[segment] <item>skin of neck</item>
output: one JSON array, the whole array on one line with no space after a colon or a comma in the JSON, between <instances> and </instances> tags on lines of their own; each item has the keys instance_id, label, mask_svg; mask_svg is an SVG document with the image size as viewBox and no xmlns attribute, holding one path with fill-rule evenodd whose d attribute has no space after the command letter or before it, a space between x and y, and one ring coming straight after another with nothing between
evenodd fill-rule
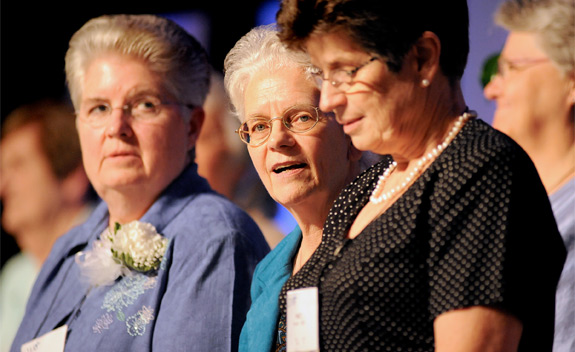
<instances>
[{"instance_id":1,"label":"skin of neck","mask_svg":"<svg viewBox=\"0 0 575 352\"><path fill-rule=\"evenodd\" d=\"M67 232L81 220L81 214L87 211L87 205L81 204L75 204L64 206L57 212L52 214L49 220L40 222L36 224L31 224L30 226L22 227L15 237L19 247L25 252L31 255L35 260L39 268L47 258L54 243L59 237Z\"/></svg>"},{"instance_id":2,"label":"skin of neck","mask_svg":"<svg viewBox=\"0 0 575 352\"><path fill-rule=\"evenodd\" d=\"M345 185L349 184L360 172L360 166L358 160L351 164L348 176L340 189L329 190L330 193L323 196L319 194L314 194L306 201L296 204L292 206L286 207L291 213L298 224L302 232L302 240L298 255L300 258L299 263L300 267L308 260L315 251L321 242L323 233L323 227L333 203ZM299 267L294 267L294 273L298 271Z\"/></svg>"},{"instance_id":3,"label":"skin of neck","mask_svg":"<svg viewBox=\"0 0 575 352\"><path fill-rule=\"evenodd\" d=\"M397 153L391 155L398 164L395 174L410 168L411 164L416 161L429 152L444 140L447 134L459 116L464 112L466 105L460 86L459 80L452 87L448 82L447 78L442 75L436 75L433 84L425 89L420 115L427 120L417 122L418 126L414 128L415 134L409 138L404 149ZM418 143L413 143L413 141L418 141Z\"/></svg>"},{"instance_id":4,"label":"skin of neck","mask_svg":"<svg viewBox=\"0 0 575 352\"><path fill-rule=\"evenodd\" d=\"M296 221L302 232L302 240L300 250L304 253L308 253L307 260L319 245L321 242L323 230L323 226L336 195L334 194L322 197L315 194L311 196L315 201L306 201L290 206L286 207Z\"/></svg>"},{"instance_id":5,"label":"skin of neck","mask_svg":"<svg viewBox=\"0 0 575 352\"><path fill-rule=\"evenodd\" d=\"M112 228L116 222L124 224L140 219L157 199L157 195L151 196L146 192L142 191L138 192L130 192L111 190L102 198L105 200L108 206L109 214L109 224Z\"/></svg>"},{"instance_id":6,"label":"skin of neck","mask_svg":"<svg viewBox=\"0 0 575 352\"><path fill-rule=\"evenodd\" d=\"M571 178L575 176L575 133L574 110L572 106L571 108L563 118L548 118L549 123L541 125L536 128L524 138L517 141L530 157L534 163L548 194L554 193Z\"/></svg>"},{"instance_id":7,"label":"skin of neck","mask_svg":"<svg viewBox=\"0 0 575 352\"><path fill-rule=\"evenodd\" d=\"M98 195L105 201L108 206L109 216L109 226L113 227L115 223L125 224L141 218L155 202L163 191L178 177L189 164L189 157L184 165L173 179L161 188L152 182L143 183L130 185L119 188L110 188L103 190L97 190Z\"/></svg>"}]
</instances>

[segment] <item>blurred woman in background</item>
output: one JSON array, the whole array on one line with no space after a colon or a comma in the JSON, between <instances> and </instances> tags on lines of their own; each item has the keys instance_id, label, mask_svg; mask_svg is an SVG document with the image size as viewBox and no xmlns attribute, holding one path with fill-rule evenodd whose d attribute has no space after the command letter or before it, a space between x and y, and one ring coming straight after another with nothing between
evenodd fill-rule
<instances>
[{"instance_id":1,"label":"blurred woman in background","mask_svg":"<svg viewBox=\"0 0 575 352\"><path fill-rule=\"evenodd\" d=\"M510 136L527 152L534 163L549 197L558 226L568 253L566 262L557 287L554 352L575 351L575 110L575 3L571 0L533 0L529 1L509 0L502 3L494 18L498 24L509 31L505 45L499 58L498 72L484 89L485 96L496 102L497 106L493 122L494 127Z\"/></svg>"}]
</instances>

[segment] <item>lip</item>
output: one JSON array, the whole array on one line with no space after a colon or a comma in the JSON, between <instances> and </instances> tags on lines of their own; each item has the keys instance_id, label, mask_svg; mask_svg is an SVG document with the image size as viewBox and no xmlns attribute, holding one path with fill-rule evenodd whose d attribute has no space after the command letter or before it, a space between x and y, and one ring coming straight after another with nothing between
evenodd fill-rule
<instances>
[{"instance_id":1,"label":"lip","mask_svg":"<svg viewBox=\"0 0 575 352\"><path fill-rule=\"evenodd\" d=\"M346 121L342 121L340 122L342 125L344 132L345 133L349 135L353 133L353 131L357 129L361 120L363 120L363 116L358 118L353 119Z\"/></svg>"},{"instance_id":2,"label":"lip","mask_svg":"<svg viewBox=\"0 0 575 352\"><path fill-rule=\"evenodd\" d=\"M307 167L308 165L307 163L299 161L290 161L284 162L274 164L271 168L270 172L275 175L290 175L298 172Z\"/></svg>"},{"instance_id":3,"label":"lip","mask_svg":"<svg viewBox=\"0 0 575 352\"><path fill-rule=\"evenodd\" d=\"M128 151L116 151L114 152L108 153L105 157L105 159L116 159L116 160L125 158L138 157L138 154L134 152Z\"/></svg>"}]
</instances>

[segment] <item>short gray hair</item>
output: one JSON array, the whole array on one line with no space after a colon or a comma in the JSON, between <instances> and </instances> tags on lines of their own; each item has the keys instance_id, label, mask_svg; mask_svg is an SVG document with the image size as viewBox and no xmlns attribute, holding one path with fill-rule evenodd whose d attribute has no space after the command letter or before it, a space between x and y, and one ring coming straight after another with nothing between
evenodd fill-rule
<instances>
[{"instance_id":1,"label":"short gray hair","mask_svg":"<svg viewBox=\"0 0 575 352\"><path fill-rule=\"evenodd\" d=\"M151 15L105 15L90 20L72 36L65 59L65 68L68 86L75 109L79 109L83 88L82 84L86 70L92 61L103 54L114 53L131 56L144 61L152 71L165 77L164 85L165 89L183 104L198 106L202 106L204 102L209 89L210 67L205 50L197 40L174 22L162 17Z\"/></svg>"},{"instance_id":2,"label":"short gray hair","mask_svg":"<svg viewBox=\"0 0 575 352\"><path fill-rule=\"evenodd\" d=\"M495 16L496 23L509 31L524 31L534 33L541 48L557 66L564 75L573 75L575 71L575 0L506 0L499 8Z\"/></svg>"},{"instance_id":3,"label":"short gray hair","mask_svg":"<svg viewBox=\"0 0 575 352\"><path fill-rule=\"evenodd\" d=\"M244 98L245 90L253 75L263 69L274 71L287 67L300 67L306 74L309 81L314 79L311 74L312 66L308 55L302 52L298 52L289 50L281 43L277 34L277 28L273 25L266 25L254 28L240 39L230 51L227 55L224 61L224 68L225 74L224 85L229 95L233 111L241 121L243 121L244 107Z\"/></svg>"}]
</instances>

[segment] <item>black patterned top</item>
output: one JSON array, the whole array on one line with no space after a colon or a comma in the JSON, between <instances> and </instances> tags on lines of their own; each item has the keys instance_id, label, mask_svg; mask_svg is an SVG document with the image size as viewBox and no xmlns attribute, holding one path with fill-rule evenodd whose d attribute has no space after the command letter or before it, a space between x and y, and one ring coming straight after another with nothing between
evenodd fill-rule
<instances>
[{"instance_id":1,"label":"black patterned top","mask_svg":"<svg viewBox=\"0 0 575 352\"><path fill-rule=\"evenodd\" d=\"M285 319L286 292L292 289L315 286L319 288L320 312L320 351L434 351L433 321L439 315L453 309L480 305L497 307L513 314L523 322L523 334L519 351L550 351L553 337L554 299L555 288L564 262L565 252L546 194L531 160L516 143L480 120L470 120L447 148L389 209L371 223L353 241L344 237L358 213L367 202L378 178L388 166L389 161L382 161L362 174L339 195L325 223L322 243L301 270L287 281L280 296L281 321Z\"/></svg>"}]
</instances>

